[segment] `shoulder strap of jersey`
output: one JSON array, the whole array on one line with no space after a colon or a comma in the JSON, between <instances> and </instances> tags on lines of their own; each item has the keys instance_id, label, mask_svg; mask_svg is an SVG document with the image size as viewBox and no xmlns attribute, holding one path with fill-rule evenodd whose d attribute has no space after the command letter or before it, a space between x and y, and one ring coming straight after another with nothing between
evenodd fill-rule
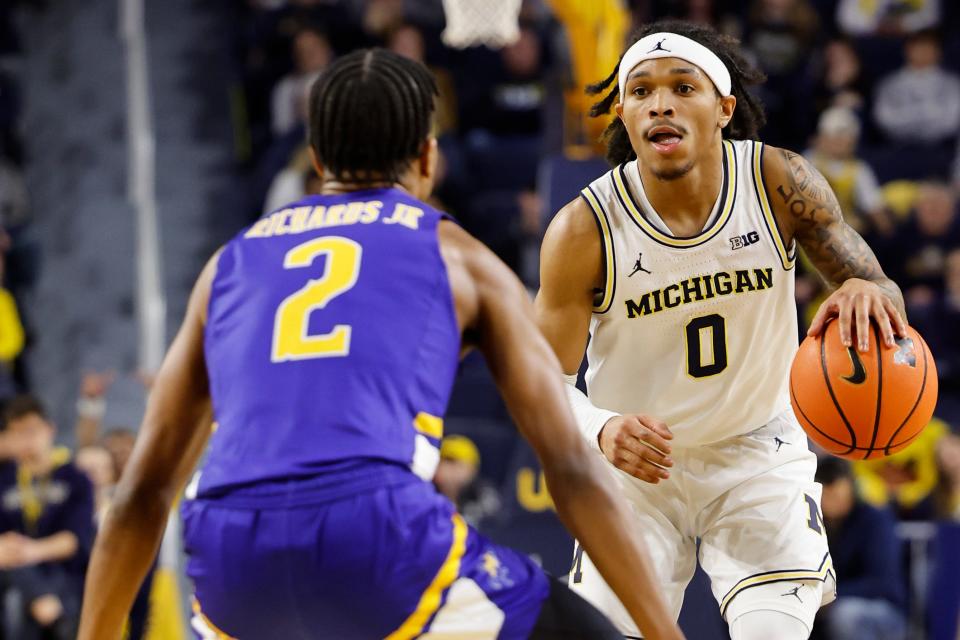
<instances>
[{"instance_id":1,"label":"shoulder strap of jersey","mask_svg":"<svg viewBox=\"0 0 960 640\"><path fill-rule=\"evenodd\" d=\"M789 247L785 243L770 202L770 198L764 181L762 169L762 162L765 145L758 141L751 141L752 147L751 159L753 188L762 214L761 218L772 242L776 248L782 267L786 270L791 270L795 266L796 258L796 242L792 241Z\"/></svg>"},{"instance_id":2,"label":"shoulder strap of jersey","mask_svg":"<svg viewBox=\"0 0 960 640\"><path fill-rule=\"evenodd\" d=\"M588 185L580 194L594 215L600 236L604 268L604 283L602 295L595 302L593 309L594 313L602 314L608 311L614 299L616 283L616 263L614 255L614 248L609 218L600 199L595 192L592 185Z\"/></svg>"}]
</instances>

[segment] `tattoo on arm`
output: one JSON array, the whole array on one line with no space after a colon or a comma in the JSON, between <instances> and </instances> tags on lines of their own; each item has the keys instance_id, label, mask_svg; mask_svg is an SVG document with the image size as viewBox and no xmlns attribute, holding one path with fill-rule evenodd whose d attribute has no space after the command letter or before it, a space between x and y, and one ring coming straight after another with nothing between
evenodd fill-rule
<instances>
[{"instance_id":1,"label":"tattoo on arm","mask_svg":"<svg viewBox=\"0 0 960 640\"><path fill-rule=\"evenodd\" d=\"M849 278L859 278L876 283L903 313L903 300L899 287L884 274L872 250L862 237L843 220L839 204L826 179L799 154L779 149L787 168L787 180L775 188L783 207L789 212L793 224L794 236L814 265L830 286L837 287Z\"/></svg>"}]
</instances>

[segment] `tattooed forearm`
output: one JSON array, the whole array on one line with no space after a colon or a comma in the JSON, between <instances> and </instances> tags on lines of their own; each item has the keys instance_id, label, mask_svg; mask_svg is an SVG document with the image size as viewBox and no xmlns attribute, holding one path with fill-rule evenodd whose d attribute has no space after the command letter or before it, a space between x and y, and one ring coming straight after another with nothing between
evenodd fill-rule
<instances>
[{"instance_id":1,"label":"tattooed forearm","mask_svg":"<svg viewBox=\"0 0 960 640\"><path fill-rule=\"evenodd\" d=\"M784 179L775 187L774 206L781 219L787 219L789 228L793 228L793 236L825 280L833 287L839 287L846 279L857 278L875 282L902 312L903 304L901 292L895 283L885 276L872 250L859 234L844 222L839 204L826 179L800 155L781 149Z\"/></svg>"}]
</instances>

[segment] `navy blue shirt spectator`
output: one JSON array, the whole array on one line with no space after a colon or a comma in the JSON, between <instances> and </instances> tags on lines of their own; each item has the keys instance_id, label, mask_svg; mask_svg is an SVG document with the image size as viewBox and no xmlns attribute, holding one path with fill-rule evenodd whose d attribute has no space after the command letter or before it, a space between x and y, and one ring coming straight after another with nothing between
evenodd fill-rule
<instances>
[{"instance_id":1,"label":"navy blue shirt spectator","mask_svg":"<svg viewBox=\"0 0 960 640\"><path fill-rule=\"evenodd\" d=\"M915 205L910 217L893 236L876 247L884 269L902 288L908 308L919 307L933 302L937 294L943 291L946 256L954 248L960 246L960 218L957 214L957 204L955 196L947 184L928 182L920 187Z\"/></svg>"},{"instance_id":2,"label":"navy blue shirt spectator","mask_svg":"<svg viewBox=\"0 0 960 640\"><path fill-rule=\"evenodd\" d=\"M467 68L457 76L461 124L465 130L482 129L496 136L538 136L542 130L543 109L546 98L544 74L549 65L549 51L538 32L526 26L521 29L518 41L502 49L498 56L485 49L471 52Z\"/></svg>"},{"instance_id":3,"label":"navy blue shirt spectator","mask_svg":"<svg viewBox=\"0 0 960 640\"><path fill-rule=\"evenodd\" d=\"M12 400L4 410L4 440L14 460L0 466L0 588L18 592L25 607L20 619L4 621L8 630L13 627L12 636L26 640L43 638L66 639L75 637L86 567L94 536L94 506L92 485L85 475L71 463L69 451L54 447L55 430L38 401L27 395Z\"/></svg>"},{"instance_id":4,"label":"navy blue shirt spectator","mask_svg":"<svg viewBox=\"0 0 960 640\"><path fill-rule=\"evenodd\" d=\"M838 588L838 597L835 603L820 611L829 640L841 640L854 637L863 640L905 640L906 628L904 612L905 584L901 568L902 558L901 545L895 531L895 518L891 512L870 506L857 497L850 465L843 459L828 457L819 460L816 478L824 487L821 505Z\"/></svg>"},{"instance_id":5,"label":"navy blue shirt spectator","mask_svg":"<svg viewBox=\"0 0 960 640\"><path fill-rule=\"evenodd\" d=\"M56 563L69 572L80 576L84 574L95 534L93 515L93 494L91 482L70 460L68 449L58 448L51 452L52 468L48 475L33 478L14 463L10 462L0 465L0 534L12 531L31 538L42 539L64 531L71 532L77 539L77 552L72 556Z\"/></svg>"}]
</instances>

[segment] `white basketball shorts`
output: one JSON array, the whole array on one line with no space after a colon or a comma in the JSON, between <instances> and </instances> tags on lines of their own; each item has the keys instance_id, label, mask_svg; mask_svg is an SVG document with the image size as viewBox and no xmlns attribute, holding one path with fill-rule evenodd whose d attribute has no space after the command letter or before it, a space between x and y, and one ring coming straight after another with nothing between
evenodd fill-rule
<instances>
[{"instance_id":1,"label":"white basketball shorts","mask_svg":"<svg viewBox=\"0 0 960 640\"><path fill-rule=\"evenodd\" d=\"M673 450L674 465L669 479L653 485L634 478L610 466L635 511L637 534L642 536L666 600L674 616L679 616L685 589L696 568L697 539L700 539L699 561L710 578L713 593L728 624L750 610L777 610L798 618L810 629L819 606L835 599L836 585L820 510L821 486L814 481L816 457L808 448L806 438L791 409L753 432L713 444ZM637 627L578 544L569 578L570 587L605 613L627 637L640 637Z\"/></svg>"}]
</instances>

